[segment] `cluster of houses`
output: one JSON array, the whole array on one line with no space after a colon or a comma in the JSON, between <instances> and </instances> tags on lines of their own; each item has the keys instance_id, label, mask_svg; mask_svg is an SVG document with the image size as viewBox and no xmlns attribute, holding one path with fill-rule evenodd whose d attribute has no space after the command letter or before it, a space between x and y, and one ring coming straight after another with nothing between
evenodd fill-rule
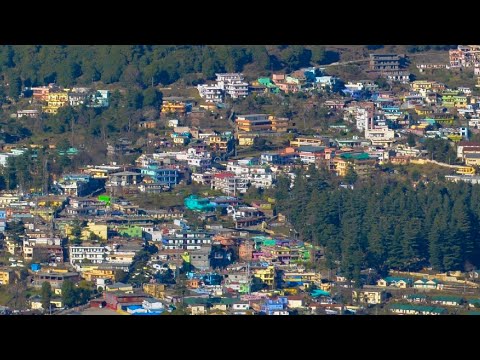
<instances>
[{"instance_id":1,"label":"cluster of houses","mask_svg":"<svg viewBox=\"0 0 480 360\"><path fill-rule=\"evenodd\" d=\"M473 167L480 165L480 143L468 141L471 133L477 130L480 121L479 98L467 87L451 89L434 80L410 81L404 57L393 54L372 54L369 58L367 75L381 76L403 88L403 92L382 90L374 80L342 81L317 67L259 78L250 85L240 73L217 74L216 82L196 87L207 106L221 106L226 97L241 98L253 93L293 93L318 89L328 94L318 105L327 109L343 123L310 135L301 135L292 119L268 113L234 114L224 132L191 125L185 126L175 117L194 113L198 110L190 100L176 97L164 98L160 115L166 119L167 129L163 135L147 132L147 151L138 151L129 139L121 138L107 144L107 155L112 156L137 155L130 165L118 161L103 165L87 165L54 179L49 196L33 196L28 189L0 193L0 229L8 262L0 271L0 285L12 284L27 269L32 287L39 290L44 282L50 283L54 293L49 310L64 307L60 297L64 281L87 281L103 294L88 302L89 311L101 313L116 312L133 315L156 315L181 309L192 315L219 314L344 314L386 306L386 311L399 314L444 314L467 307L472 315L479 302L472 296L457 296L461 288L477 289L475 283L435 275L411 277L389 276L357 289L339 275L332 277L308 265L322 258L322 249L297 239L295 228L287 235L274 232L275 228L290 228L283 214L274 214L274 198L245 202L243 195L251 189L268 189L274 187L280 174L287 175L295 186L295 169L315 165L344 178L352 168L359 177L372 176L382 163L402 164L432 162L429 152L404 144L409 133L421 138L443 138L457 145L457 158L465 164L451 169L460 174L449 176L448 180L480 182ZM42 111L55 114L62 106L108 107L108 91L81 88L63 89L51 85L32 89L33 102L44 103ZM182 205L144 209L130 195L170 192L174 196L179 184L186 186L193 184L203 191L184 197ZM461 46L450 52L450 67L478 67L475 46ZM4 146L0 156L0 167L7 165L8 158L25 154L26 147ZM273 151L263 148L259 138L282 139ZM42 301L34 295L29 303L32 310L42 311ZM38 110L19 110L15 116L37 117ZM158 121L142 121L139 130L156 128ZM25 225L20 233L12 234L9 228L20 221ZM338 288L350 290L350 299L340 299ZM251 149L249 156L237 156L237 149ZM422 64L419 69L436 69L442 66ZM75 156L77 149L62 151L65 156ZM342 97L331 93L332 88L343 92ZM140 257L145 261L136 267Z\"/></svg>"},{"instance_id":2,"label":"cluster of houses","mask_svg":"<svg viewBox=\"0 0 480 360\"><path fill-rule=\"evenodd\" d=\"M74 87L70 89L63 88L55 84L50 84L47 86L43 86L26 88L24 92L31 92L32 99L30 102L34 107L37 103L43 105L40 112L38 109L25 109L19 110L13 115L18 118L22 117L37 118L41 112L52 114L57 114L60 108L68 106L76 107L81 106L85 106L95 108L109 107L109 90L96 90L84 87Z\"/></svg>"}]
</instances>

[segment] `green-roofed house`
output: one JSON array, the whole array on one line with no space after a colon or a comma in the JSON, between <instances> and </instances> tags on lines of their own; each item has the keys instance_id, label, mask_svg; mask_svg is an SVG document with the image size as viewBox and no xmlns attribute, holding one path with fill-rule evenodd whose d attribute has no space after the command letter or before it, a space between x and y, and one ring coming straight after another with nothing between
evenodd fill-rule
<instances>
[{"instance_id":1,"label":"green-roofed house","mask_svg":"<svg viewBox=\"0 0 480 360\"><path fill-rule=\"evenodd\" d=\"M389 307L390 311L398 314L411 315L442 315L447 313L446 309L440 307L426 306L419 305L403 304L394 304Z\"/></svg>"},{"instance_id":2,"label":"green-roofed house","mask_svg":"<svg viewBox=\"0 0 480 360\"><path fill-rule=\"evenodd\" d=\"M425 289L435 289L439 290L443 289L443 285L439 280L435 279L430 279L432 280L426 279L419 279L414 282L414 288Z\"/></svg>"},{"instance_id":3,"label":"green-roofed house","mask_svg":"<svg viewBox=\"0 0 480 360\"><path fill-rule=\"evenodd\" d=\"M340 154L340 157L347 160L353 159L351 160L368 160L370 157L368 153L367 153L361 152L363 153L344 153Z\"/></svg>"},{"instance_id":4,"label":"green-roofed house","mask_svg":"<svg viewBox=\"0 0 480 360\"><path fill-rule=\"evenodd\" d=\"M464 300L460 297L452 296L433 296L431 299L431 303L434 304L442 305L447 306L458 306L462 305L463 301Z\"/></svg>"},{"instance_id":5,"label":"green-roofed house","mask_svg":"<svg viewBox=\"0 0 480 360\"><path fill-rule=\"evenodd\" d=\"M386 287L391 286L399 288L404 288L411 287L414 281L410 278L400 277L390 277L390 276L383 279L378 280L377 285L382 287Z\"/></svg>"},{"instance_id":6,"label":"green-roofed house","mask_svg":"<svg viewBox=\"0 0 480 360\"><path fill-rule=\"evenodd\" d=\"M274 93L279 93L280 90L279 90L278 86L275 85L270 78L266 77L260 77L262 78L258 78L257 81L260 85L265 86L268 90L269 92Z\"/></svg>"},{"instance_id":7,"label":"green-roofed house","mask_svg":"<svg viewBox=\"0 0 480 360\"><path fill-rule=\"evenodd\" d=\"M480 307L480 299L469 299L468 302L468 306L471 308Z\"/></svg>"}]
</instances>

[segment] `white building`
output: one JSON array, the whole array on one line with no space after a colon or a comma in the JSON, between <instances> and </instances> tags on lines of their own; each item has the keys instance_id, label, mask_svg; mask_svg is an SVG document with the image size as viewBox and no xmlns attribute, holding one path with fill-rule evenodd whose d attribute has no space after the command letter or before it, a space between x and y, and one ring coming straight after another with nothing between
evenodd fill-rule
<instances>
[{"instance_id":1,"label":"white building","mask_svg":"<svg viewBox=\"0 0 480 360\"><path fill-rule=\"evenodd\" d=\"M199 95L208 103L219 103L223 102L223 100L224 90L220 87L217 85L198 85L197 88L199 92Z\"/></svg>"},{"instance_id":2,"label":"white building","mask_svg":"<svg viewBox=\"0 0 480 360\"><path fill-rule=\"evenodd\" d=\"M213 175L215 173L209 172L205 172L203 173L192 173L191 176L192 182L199 184L206 185L210 185L212 181Z\"/></svg>"},{"instance_id":3,"label":"white building","mask_svg":"<svg viewBox=\"0 0 480 360\"><path fill-rule=\"evenodd\" d=\"M234 83L225 83L225 90L226 94L227 94L233 98L237 98L244 97L248 96L249 92L249 87L248 83L244 82L236 82Z\"/></svg>"},{"instance_id":4,"label":"white building","mask_svg":"<svg viewBox=\"0 0 480 360\"><path fill-rule=\"evenodd\" d=\"M394 141L395 132L387 127L383 126L381 127L376 127L372 129L365 129L365 137L372 142L372 145L387 146L391 145Z\"/></svg>"},{"instance_id":5,"label":"white building","mask_svg":"<svg viewBox=\"0 0 480 360\"><path fill-rule=\"evenodd\" d=\"M239 73L216 73L217 79L217 87L233 98L245 97L248 96L249 90L249 86L247 82L244 82L244 78L243 74Z\"/></svg>"},{"instance_id":6,"label":"white building","mask_svg":"<svg viewBox=\"0 0 480 360\"><path fill-rule=\"evenodd\" d=\"M230 196L235 196L238 194L247 192L249 180L244 176L237 176L232 173L218 173L213 176L211 183L211 188L214 189L219 190L226 194Z\"/></svg>"},{"instance_id":7,"label":"white building","mask_svg":"<svg viewBox=\"0 0 480 360\"><path fill-rule=\"evenodd\" d=\"M244 75L241 73L216 73L216 81L219 82L242 82L244 79Z\"/></svg>"},{"instance_id":8,"label":"white building","mask_svg":"<svg viewBox=\"0 0 480 360\"><path fill-rule=\"evenodd\" d=\"M238 161L229 161L227 164L227 171L232 173L236 175L236 176L240 176L253 186L257 188L268 188L272 186L274 179L275 174L268 168L261 166L256 166L242 165L238 164Z\"/></svg>"},{"instance_id":9,"label":"white building","mask_svg":"<svg viewBox=\"0 0 480 360\"><path fill-rule=\"evenodd\" d=\"M94 263L103 263L106 259L107 253L107 249L103 246L69 246L69 253L70 263L73 265L78 262L82 263L83 261L88 260Z\"/></svg>"}]
</instances>

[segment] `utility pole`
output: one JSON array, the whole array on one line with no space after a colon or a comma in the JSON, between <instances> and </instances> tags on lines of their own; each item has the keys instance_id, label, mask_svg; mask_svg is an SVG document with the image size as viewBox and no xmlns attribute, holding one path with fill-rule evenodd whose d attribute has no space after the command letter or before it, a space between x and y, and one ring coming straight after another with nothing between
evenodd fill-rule
<instances>
[{"instance_id":1,"label":"utility pole","mask_svg":"<svg viewBox=\"0 0 480 360\"><path fill-rule=\"evenodd\" d=\"M72 116L71 123L71 146L73 149L74 145L74 120Z\"/></svg>"}]
</instances>

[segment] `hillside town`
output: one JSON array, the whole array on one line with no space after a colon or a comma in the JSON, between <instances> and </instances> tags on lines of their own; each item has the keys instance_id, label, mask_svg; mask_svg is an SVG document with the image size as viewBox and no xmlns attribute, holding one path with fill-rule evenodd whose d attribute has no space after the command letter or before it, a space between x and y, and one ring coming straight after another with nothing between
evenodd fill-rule
<instances>
[{"instance_id":1,"label":"hillside town","mask_svg":"<svg viewBox=\"0 0 480 360\"><path fill-rule=\"evenodd\" d=\"M359 276L349 275L335 259L331 267L322 241L311 241L280 202L279 188L284 182L287 193L301 186L303 174L312 179L319 174L344 195L356 191L369 182L403 178L416 189L436 183L475 187L480 181L480 45L460 45L443 53L448 60L436 63L419 61L407 54L372 52L363 60L364 71L350 78L332 70L336 64L304 67L257 77L238 72L215 73L215 78L177 91L162 88L163 95L151 115L125 124L125 137L107 137L108 125L95 128L104 145L102 161L86 156L89 146L78 137L78 118L67 113L76 109L96 114L118 105L113 87L62 87L59 83L23 87L14 108L4 108L12 122L41 122L44 116L65 116L63 143L37 138L1 140L0 165L4 179L0 196L0 265L0 310L2 314L89 315L447 315L480 315L480 271L474 266L456 267L428 265L424 260L401 267L392 264L380 270L366 266L351 271ZM454 88L439 80L438 72L467 74L472 80ZM308 125L312 111L329 121ZM335 203L322 203L319 208L336 207ZM137 140L129 136L132 132L141 134ZM61 172L52 171L65 162ZM395 216L387 220L396 223Z\"/></svg>"}]
</instances>

